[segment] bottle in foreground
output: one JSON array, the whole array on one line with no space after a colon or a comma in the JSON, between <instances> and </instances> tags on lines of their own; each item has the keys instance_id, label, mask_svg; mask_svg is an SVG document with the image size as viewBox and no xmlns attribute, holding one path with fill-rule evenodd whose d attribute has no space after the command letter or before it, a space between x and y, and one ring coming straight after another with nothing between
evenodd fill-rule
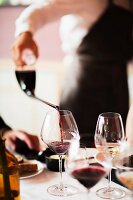
<instances>
[{"instance_id":1,"label":"bottle in foreground","mask_svg":"<svg viewBox=\"0 0 133 200\"><path fill-rule=\"evenodd\" d=\"M18 164L16 159L13 154L10 153L5 147L5 141L0 136L0 200L20 200L20 192L19 177Z\"/></svg>"}]
</instances>

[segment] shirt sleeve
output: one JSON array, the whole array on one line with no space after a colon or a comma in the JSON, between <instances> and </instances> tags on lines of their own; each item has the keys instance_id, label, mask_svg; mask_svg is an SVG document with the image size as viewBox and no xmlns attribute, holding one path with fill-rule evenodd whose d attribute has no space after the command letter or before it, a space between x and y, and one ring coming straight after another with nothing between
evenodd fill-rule
<instances>
[{"instance_id":1,"label":"shirt sleeve","mask_svg":"<svg viewBox=\"0 0 133 200\"><path fill-rule=\"evenodd\" d=\"M67 1L65 0L44 0L42 1L38 1L38 3L33 3L22 12L19 17L16 21L16 29L15 36L17 37L20 33L28 31L34 33L43 26L48 23L53 22L56 20L60 19L63 15L66 15L72 12L76 12L78 8L74 8L73 4L71 4L70 0ZM82 3L77 3L80 4ZM71 0L72 1L74 0Z\"/></svg>"},{"instance_id":2,"label":"shirt sleeve","mask_svg":"<svg viewBox=\"0 0 133 200\"><path fill-rule=\"evenodd\" d=\"M103 4L97 0L94 1L82 0L38 0L38 2L32 4L24 10L16 21L16 29L15 36L17 37L20 33L28 31L34 33L47 23L53 22L56 20L60 19L62 16L70 14L81 16L83 17L87 15L88 16L86 17L91 19L93 16L96 20L99 16L104 10L107 3L107 0L103 0Z\"/></svg>"}]
</instances>

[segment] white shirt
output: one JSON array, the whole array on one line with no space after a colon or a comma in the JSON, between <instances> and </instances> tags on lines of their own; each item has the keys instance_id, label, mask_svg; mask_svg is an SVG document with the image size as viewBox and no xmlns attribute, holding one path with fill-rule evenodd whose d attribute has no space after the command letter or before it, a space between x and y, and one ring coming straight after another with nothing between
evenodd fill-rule
<instances>
[{"instance_id":1,"label":"white shirt","mask_svg":"<svg viewBox=\"0 0 133 200\"><path fill-rule=\"evenodd\" d=\"M63 41L67 38L68 40L68 34L70 34L72 38L69 40L73 48L74 48L79 45L79 41L85 35L87 31L98 18L100 16L107 6L108 2L108 0L81 0L43 0L33 4L24 10L19 17L16 22L16 36L20 34L21 32L30 31L34 33L43 26L45 25L61 18L61 28L60 30ZM63 48L64 50L68 48L68 47L67 43L66 46L64 43ZM77 39L80 38L79 40Z\"/></svg>"}]
</instances>

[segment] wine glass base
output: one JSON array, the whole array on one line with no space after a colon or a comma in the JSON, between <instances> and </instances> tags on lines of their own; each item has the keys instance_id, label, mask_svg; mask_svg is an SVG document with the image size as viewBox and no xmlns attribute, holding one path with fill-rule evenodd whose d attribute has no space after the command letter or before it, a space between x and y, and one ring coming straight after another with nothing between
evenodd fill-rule
<instances>
[{"instance_id":1,"label":"wine glass base","mask_svg":"<svg viewBox=\"0 0 133 200\"><path fill-rule=\"evenodd\" d=\"M58 196L65 196L63 197L67 196L71 196L77 194L79 191L79 189L74 186L68 185L65 184L65 186L64 184L62 189L59 185L54 185L50 186L47 190L49 194L50 193L51 195Z\"/></svg>"},{"instance_id":2,"label":"wine glass base","mask_svg":"<svg viewBox=\"0 0 133 200\"><path fill-rule=\"evenodd\" d=\"M96 195L102 198L107 199L119 199L125 196L126 194L126 192L120 189L113 187L108 188L106 187L107 188L102 188L96 191Z\"/></svg>"}]
</instances>

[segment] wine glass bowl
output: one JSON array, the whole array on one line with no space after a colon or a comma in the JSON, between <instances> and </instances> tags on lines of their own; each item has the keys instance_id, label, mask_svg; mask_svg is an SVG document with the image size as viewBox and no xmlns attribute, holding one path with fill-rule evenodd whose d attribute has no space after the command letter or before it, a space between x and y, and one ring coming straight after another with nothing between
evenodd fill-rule
<instances>
[{"instance_id":1,"label":"wine glass bowl","mask_svg":"<svg viewBox=\"0 0 133 200\"><path fill-rule=\"evenodd\" d=\"M78 180L80 184L82 184L87 190L88 191L99 182L102 178L106 176L108 172L108 169L104 166L96 162L94 158L87 149L83 147L81 149L81 145L75 144L79 142L74 140L73 141L70 145L69 150L69 151L66 162L66 165L65 165L67 173L71 175L73 178Z\"/></svg>"},{"instance_id":2,"label":"wine glass bowl","mask_svg":"<svg viewBox=\"0 0 133 200\"><path fill-rule=\"evenodd\" d=\"M61 155L65 154L68 149L70 143L72 138L79 138L79 134L77 125L75 120L71 112L72 111L64 110L52 110L48 112L45 117L41 131L41 138L44 143L52 150L56 153L60 155Z\"/></svg>"},{"instance_id":3,"label":"wine glass bowl","mask_svg":"<svg viewBox=\"0 0 133 200\"><path fill-rule=\"evenodd\" d=\"M46 115L42 126L41 133L41 138L44 143L56 154L59 156L59 170L61 178L60 183L61 184L54 185L49 187L48 190L49 193L56 196L69 196L74 194L77 193L77 188L74 187L74 186L63 184L62 179L62 156L66 154L67 152L72 139L72 138L79 139L79 134L77 125L75 120L71 112L72 111L64 110L57 110L56 109L49 111Z\"/></svg>"},{"instance_id":4,"label":"wine glass bowl","mask_svg":"<svg viewBox=\"0 0 133 200\"><path fill-rule=\"evenodd\" d=\"M123 125L121 115L117 113L109 112L105 113L103 113L99 115L96 127L95 136L95 144L96 148L100 151L108 151L108 152L112 158L118 154L119 154L119 148L121 143L124 139L125 138Z\"/></svg>"}]
</instances>

